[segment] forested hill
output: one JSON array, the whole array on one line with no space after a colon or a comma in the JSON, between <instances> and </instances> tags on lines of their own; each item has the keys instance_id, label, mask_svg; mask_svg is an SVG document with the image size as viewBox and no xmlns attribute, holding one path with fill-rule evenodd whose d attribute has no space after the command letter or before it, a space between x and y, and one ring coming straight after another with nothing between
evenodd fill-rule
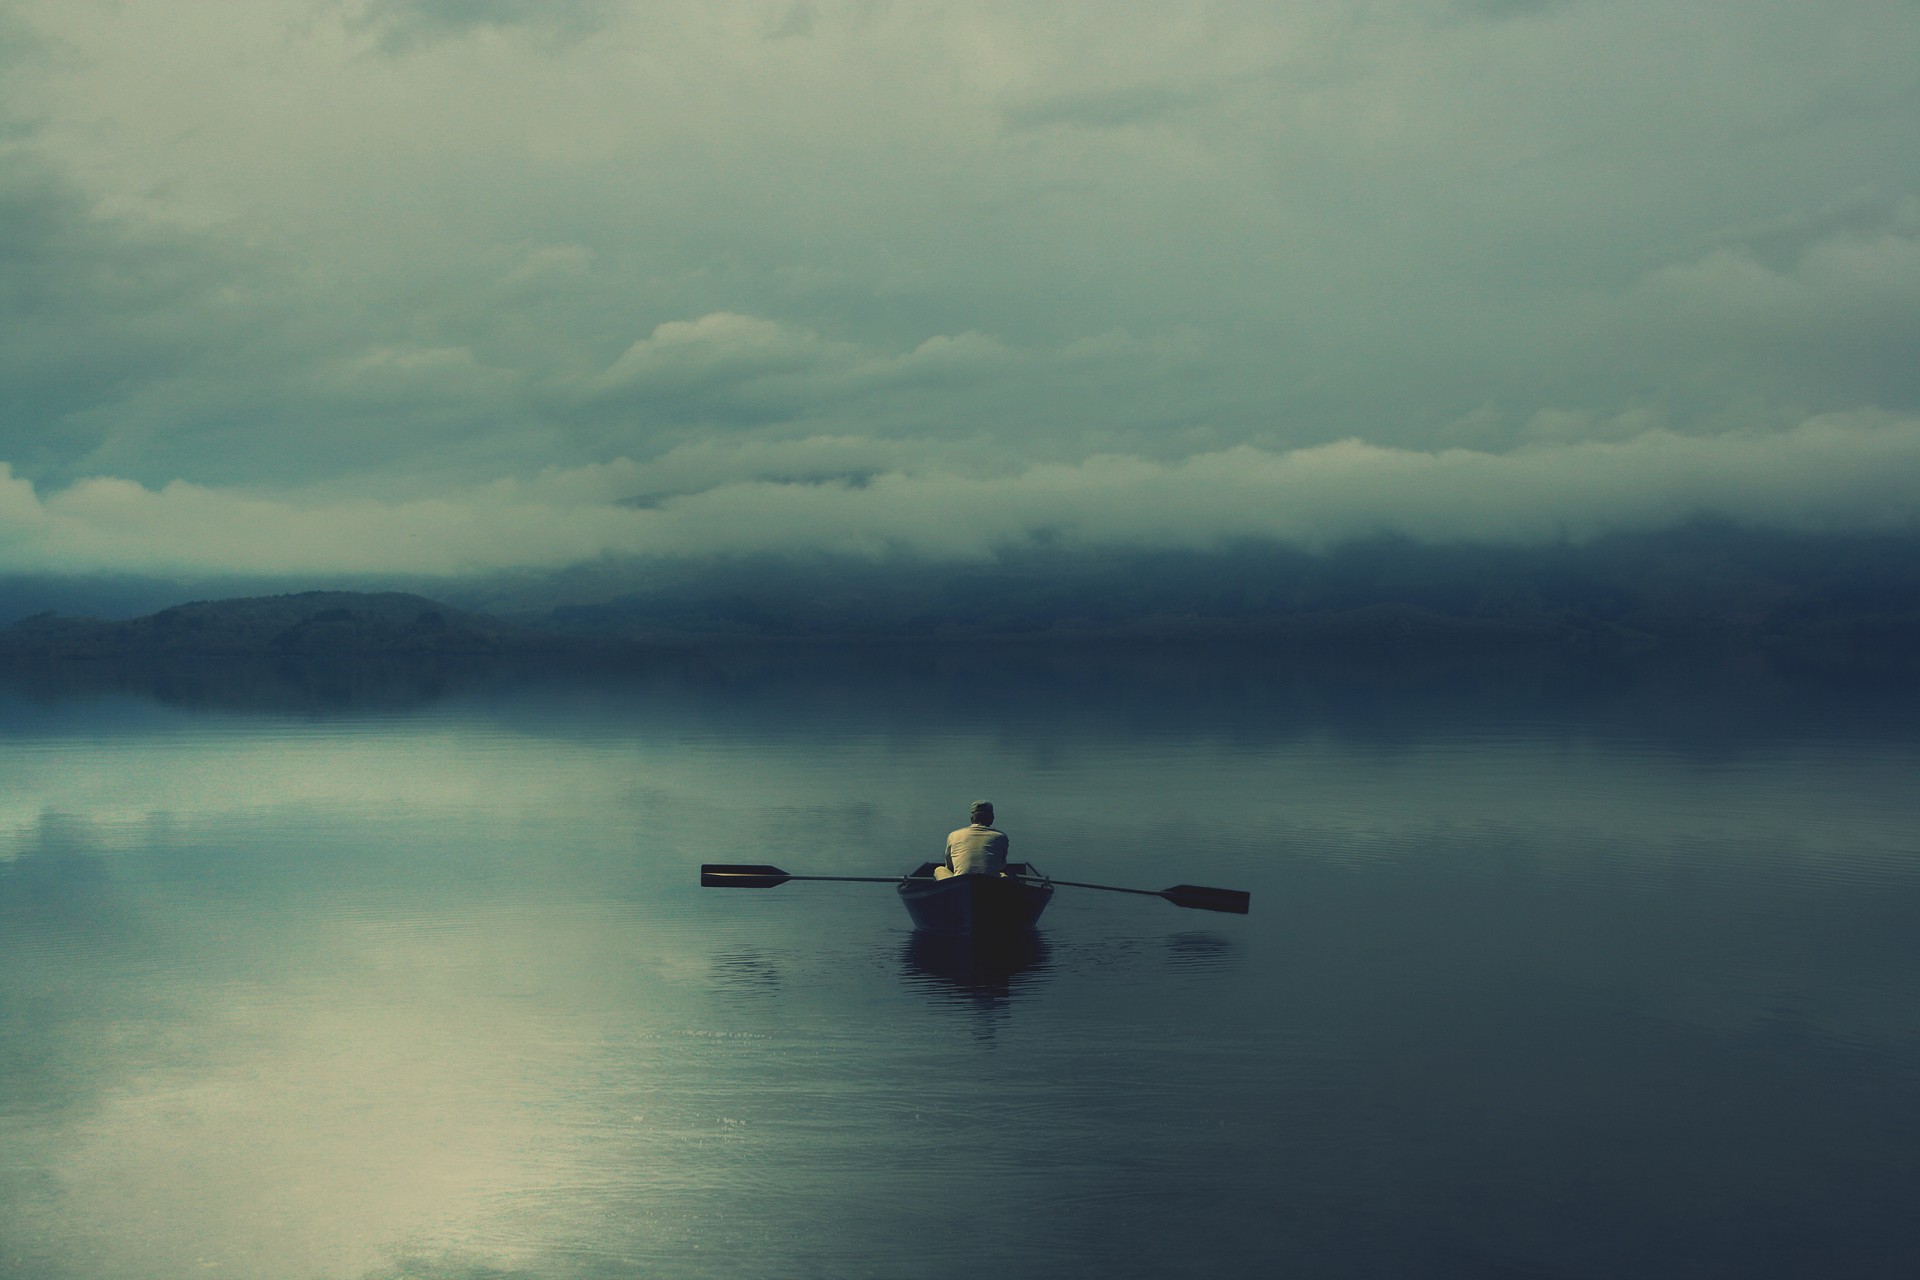
<instances>
[{"instance_id":1,"label":"forested hill","mask_svg":"<svg viewBox=\"0 0 1920 1280\"><path fill-rule=\"evenodd\" d=\"M412 593L315 592L187 603L127 621L73 618L47 613L27 618L0 632L0 655L18 657L145 659L178 656L243 656L357 654L479 654L538 647L541 633L454 608Z\"/></svg>"}]
</instances>

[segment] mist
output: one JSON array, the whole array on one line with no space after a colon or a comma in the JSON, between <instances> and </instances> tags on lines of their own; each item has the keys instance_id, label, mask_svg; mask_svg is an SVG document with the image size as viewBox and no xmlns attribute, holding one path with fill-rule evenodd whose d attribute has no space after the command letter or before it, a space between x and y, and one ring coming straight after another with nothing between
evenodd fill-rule
<instances>
[{"instance_id":1,"label":"mist","mask_svg":"<svg viewBox=\"0 0 1920 1280\"><path fill-rule=\"evenodd\" d=\"M1398 536L1426 543L1534 545L1669 528L1704 517L1797 532L1889 532L1913 529L1920 504L1920 419L1858 413L1810 419L1790 431L1692 436L1652 430L1622 440L1530 445L1504 452L1391 448L1351 440L1281 452L1246 446L1170 459L1113 454L986 475L886 467L899 459L846 438L806 442L769 460L757 452L670 454L654 465L624 461L423 497L376 500L315 491L271 493L173 483L158 490L102 477L44 494L17 476L0 483L0 527L15 571L61 574L116 571L160 575L288 576L411 575L449 579L519 569L559 569L607 557L682 559L721 555L912 556L934 561L977 561L1030 547L1206 550L1253 537L1313 551L1368 537Z\"/></svg>"}]
</instances>

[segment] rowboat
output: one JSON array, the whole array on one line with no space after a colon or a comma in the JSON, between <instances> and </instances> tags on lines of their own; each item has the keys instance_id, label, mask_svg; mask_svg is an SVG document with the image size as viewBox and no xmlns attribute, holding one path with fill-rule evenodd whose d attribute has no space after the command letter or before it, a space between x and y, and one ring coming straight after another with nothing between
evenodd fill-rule
<instances>
[{"instance_id":1,"label":"rowboat","mask_svg":"<svg viewBox=\"0 0 1920 1280\"><path fill-rule=\"evenodd\" d=\"M768 864L701 864L701 887L770 889L791 881L824 881L854 883L894 883L915 924L923 931L954 936L1016 935L1033 926L1049 901L1056 885L1160 898L1179 907L1242 915L1249 912L1250 894L1246 891L1181 884L1159 891L1071 881L1055 881L1027 863L1008 863L1002 874L974 874L937 878L935 862L924 862L903 877L795 875Z\"/></svg>"},{"instance_id":2,"label":"rowboat","mask_svg":"<svg viewBox=\"0 0 1920 1280\"><path fill-rule=\"evenodd\" d=\"M1054 893L1054 883L1027 863L1008 863L1003 874L968 874L935 879L936 863L926 862L913 869L897 886L899 895L918 929L933 933L951 935L1013 935L1033 927Z\"/></svg>"}]
</instances>

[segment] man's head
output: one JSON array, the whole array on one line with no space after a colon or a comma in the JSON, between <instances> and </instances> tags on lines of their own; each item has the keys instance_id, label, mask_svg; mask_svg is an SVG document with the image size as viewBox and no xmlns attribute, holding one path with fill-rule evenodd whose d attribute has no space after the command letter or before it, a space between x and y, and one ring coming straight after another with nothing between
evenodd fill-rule
<instances>
[{"instance_id":1,"label":"man's head","mask_svg":"<svg viewBox=\"0 0 1920 1280\"><path fill-rule=\"evenodd\" d=\"M980 800L972 804L970 810L970 819L973 824L984 826L991 826L995 819L994 807L990 801Z\"/></svg>"}]
</instances>

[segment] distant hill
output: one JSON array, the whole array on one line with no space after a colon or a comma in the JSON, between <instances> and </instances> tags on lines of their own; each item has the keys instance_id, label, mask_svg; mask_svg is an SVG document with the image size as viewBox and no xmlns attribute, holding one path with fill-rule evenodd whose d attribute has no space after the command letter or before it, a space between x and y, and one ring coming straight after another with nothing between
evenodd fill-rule
<instances>
[{"instance_id":1,"label":"distant hill","mask_svg":"<svg viewBox=\"0 0 1920 1280\"><path fill-rule=\"evenodd\" d=\"M0 631L0 656L69 659L146 659L193 656L265 656L482 654L516 651L553 643L538 631L457 609L414 594L319 591L296 594L191 602L127 621L73 618L43 612Z\"/></svg>"},{"instance_id":2,"label":"distant hill","mask_svg":"<svg viewBox=\"0 0 1920 1280\"><path fill-rule=\"evenodd\" d=\"M474 595L481 607L544 629L641 641L1055 641L1228 639L1299 649L1725 646L1920 651L1920 536L1794 534L1703 523L1658 533L1535 546L1429 544L1384 537L1317 552L1264 543L1200 550L1031 550L974 562L767 556L632 567L635 580L622 585L617 564L594 565L570 584L566 573Z\"/></svg>"},{"instance_id":3,"label":"distant hill","mask_svg":"<svg viewBox=\"0 0 1920 1280\"><path fill-rule=\"evenodd\" d=\"M1920 662L1920 535L1799 535L1703 522L1664 532L1534 546L1441 545L1387 537L1316 552L1261 542L1201 550L1079 550L1034 548L969 563L795 555L593 564L554 573L437 584L456 605L404 591L319 591L194 602L126 621L41 613L0 631L0 658L115 659L131 662L203 655L304 656L554 654L618 661L665 647L800 645L1184 645L1219 642L1278 651L1333 654L1763 648L1836 662Z\"/></svg>"}]
</instances>

